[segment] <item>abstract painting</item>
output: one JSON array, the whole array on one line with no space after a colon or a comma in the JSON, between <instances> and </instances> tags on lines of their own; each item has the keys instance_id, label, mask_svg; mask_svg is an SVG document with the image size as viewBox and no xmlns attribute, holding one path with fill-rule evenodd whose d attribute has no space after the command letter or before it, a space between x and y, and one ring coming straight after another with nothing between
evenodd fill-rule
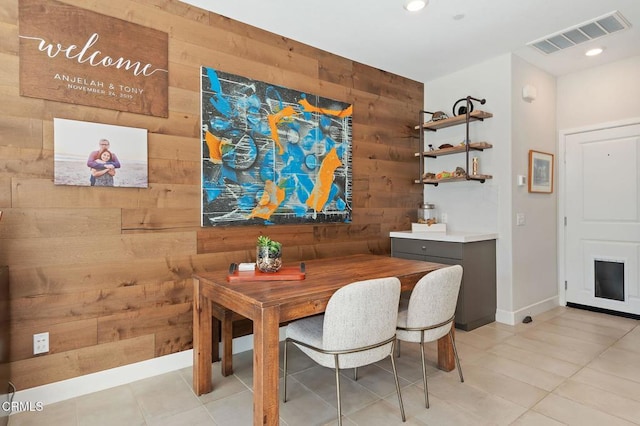
<instances>
[{"instance_id":1,"label":"abstract painting","mask_svg":"<svg viewBox=\"0 0 640 426\"><path fill-rule=\"evenodd\" d=\"M303 92L258 81L206 67L201 67L202 169L202 226L261 225L315 223L346 223L351 221L352 202L351 172L352 144L351 129L352 105Z\"/></svg>"}]
</instances>

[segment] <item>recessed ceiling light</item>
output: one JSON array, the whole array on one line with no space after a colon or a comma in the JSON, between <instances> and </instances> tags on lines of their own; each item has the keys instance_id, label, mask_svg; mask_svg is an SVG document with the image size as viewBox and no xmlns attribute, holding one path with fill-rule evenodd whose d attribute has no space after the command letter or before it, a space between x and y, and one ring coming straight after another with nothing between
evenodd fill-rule
<instances>
[{"instance_id":1,"label":"recessed ceiling light","mask_svg":"<svg viewBox=\"0 0 640 426\"><path fill-rule=\"evenodd\" d=\"M589 50L584 54L587 56L596 56L602 53L603 52L603 48L594 48Z\"/></svg>"},{"instance_id":2,"label":"recessed ceiling light","mask_svg":"<svg viewBox=\"0 0 640 426\"><path fill-rule=\"evenodd\" d=\"M406 0L404 3L404 8L410 12L414 12L418 11L422 9L428 4L428 0Z\"/></svg>"}]
</instances>

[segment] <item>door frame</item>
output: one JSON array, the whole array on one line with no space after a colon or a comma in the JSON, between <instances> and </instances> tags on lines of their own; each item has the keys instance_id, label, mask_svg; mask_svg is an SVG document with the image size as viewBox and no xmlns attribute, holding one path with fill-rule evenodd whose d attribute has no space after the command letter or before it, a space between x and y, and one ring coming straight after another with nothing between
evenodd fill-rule
<instances>
[{"instance_id":1,"label":"door frame","mask_svg":"<svg viewBox=\"0 0 640 426\"><path fill-rule=\"evenodd\" d=\"M566 204L565 200L566 196L566 148L565 141L567 136L574 134L603 130L619 127L640 124L640 117L636 117L612 122L607 122L575 128L560 130L558 134L558 199L557 233L558 237L557 249L558 257L557 261L558 271L558 301L561 306L567 306L565 284L566 276L565 259L566 241L564 220L566 213Z\"/></svg>"}]
</instances>

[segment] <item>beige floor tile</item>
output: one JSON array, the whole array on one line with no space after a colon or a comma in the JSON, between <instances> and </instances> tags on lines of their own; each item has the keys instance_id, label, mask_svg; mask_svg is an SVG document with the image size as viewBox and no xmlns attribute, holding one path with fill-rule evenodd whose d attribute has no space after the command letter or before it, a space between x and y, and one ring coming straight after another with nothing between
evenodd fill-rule
<instances>
[{"instance_id":1,"label":"beige floor tile","mask_svg":"<svg viewBox=\"0 0 640 426\"><path fill-rule=\"evenodd\" d=\"M570 425L593 426L600 426L604 425L611 426L631 426L633 423L611 415L575 401L554 394L550 394L534 407L533 410L539 413L563 423Z\"/></svg>"},{"instance_id":2,"label":"beige floor tile","mask_svg":"<svg viewBox=\"0 0 640 426\"><path fill-rule=\"evenodd\" d=\"M614 344L613 347L633 352L640 353L640 327L636 327L636 328L627 334Z\"/></svg>"},{"instance_id":3,"label":"beige floor tile","mask_svg":"<svg viewBox=\"0 0 640 426\"><path fill-rule=\"evenodd\" d=\"M385 359L388 364L388 369L383 369L375 365L364 366L358 369L357 383L372 392L379 397L383 398L390 394L396 394L396 387L392 367L389 358ZM405 387L413 383L400 377L398 381L401 387ZM345 370L345 375L353 379L353 370Z\"/></svg>"},{"instance_id":4,"label":"beige floor tile","mask_svg":"<svg viewBox=\"0 0 640 426\"><path fill-rule=\"evenodd\" d=\"M604 346L608 346L616 342L623 333L618 329L607 327L601 327L594 325L590 325L590 327L597 328L597 331L587 330L583 327L577 327L563 319L559 319L540 325L536 330L538 331L552 333L562 336L580 340Z\"/></svg>"},{"instance_id":5,"label":"beige floor tile","mask_svg":"<svg viewBox=\"0 0 640 426\"><path fill-rule=\"evenodd\" d=\"M234 394L246 391L249 388L240 380L234 375L223 377L220 370L220 363L218 362L213 364L212 375L212 382L213 390L209 393L201 395L198 398L202 404L213 400L225 398ZM178 370L188 387L192 388L193 378L193 372L191 367L180 370Z\"/></svg>"},{"instance_id":6,"label":"beige floor tile","mask_svg":"<svg viewBox=\"0 0 640 426\"><path fill-rule=\"evenodd\" d=\"M138 425L145 425L145 419L132 390L129 385L123 385L94 393L77 398L76 411L77 409L78 426L111 426L117 424L125 424L133 426ZM116 406L117 410L112 409Z\"/></svg>"},{"instance_id":7,"label":"beige floor tile","mask_svg":"<svg viewBox=\"0 0 640 426\"><path fill-rule=\"evenodd\" d=\"M619 377L626 378L640 383L640 363L638 363L638 354L634 352L619 349L612 347L607 350L599 357L589 364L589 367L600 371L615 375Z\"/></svg>"},{"instance_id":8,"label":"beige floor tile","mask_svg":"<svg viewBox=\"0 0 640 426\"><path fill-rule=\"evenodd\" d=\"M215 424L219 426L251 426L253 423L253 393L249 390L221 399L206 403L204 406L214 420Z\"/></svg>"},{"instance_id":9,"label":"beige floor tile","mask_svg":"<svg viewBox=\"0 0 640 426\"><path fill-rule=\"evenodd\" d=\"M429 396L430 407L428 410L424 404L424 394L422 389L416 386L412 386L402 390L403 401L406 415L408 419L415 419L429 425L448 426L453 426L472 425L477 426L487 424L481 417L450 401L440 399L434 395ZM396 400L389 397L385 400L397 408L399 406Z\"/></svg>"},{"instance_id":10,"label":"beige floor tile","mask_svg":"<svg viewBox=\"0 0 640 426\"><path fill-rule=\"evenodd\" d=\"M569 380L557 388L553 393L596 409L616 416L631 422L640 421L640 402L582 383Z\"/></svg>"},{"instance_id":11,"label":"beige floor tile","mask_svg":"<svg viewBox=\"0 0 640 426\"><path fill-rule=\"evenodd\" d=\"M286 403L282 402L282 397L280 397L280 418L289 425L318 424L325 424L337 419L337 411L335 406L328 403L321 398L315 393L301 384L290 376L288 379L287 390L288 399Z\"/></svg>"},{"instance_id":12,"label":"beige floor tile","mask_svg":"<svg viewBox=\"0 0 640 426\"><path fill-rule=\"evenodd\" d=\"M610 315L578 309L568 309L562 318L573 319L586 323L590 323L605 327L618 328L622 330L629 331L638 325L638 321L633 319Z\"/></svg>"},{"instance_id":13,"label":"beige floor tile","mask_svg":"<svg viewBox=\"0 0 640 426\"><path fill-rule=\"evenodd\" d=\"M138 402L144 416L147 421L151 421L163 417L171 416L177 413L186 411L194 408L200 405L200 402L178 371L174 371L166 374L135 382L129 385Z\"/></svg>"},{"instance_id":14,"label":"beige floor tile","mask_svg":"<svg viewBox=\"0 0 640 426\"><path fill-rule=\"evenodd\" d=\"M577 382L592 386L614 394L616 394L626 398L630 398L640 402L640 382L630 380L587 367L586 367L572 377L571 380ZM640 417L640 412L638 416Z\"/></svg>"},{"instance_id":15,"label":"beige floor tile","mask_svg":"<svg viewBox=\"0 0 640 426\"><path fill-rule=\"evenodd\" d=\"M405 423L402 420L399 408L390 404L383 400L379 400L374 403L363 408L353 413L348 416L351 421L358 425L375 426L390 426L394 425L398 426L405 425L409 426L413 425L418 426L424 426L425 423L414 418L408 418Z\"/></svg>"},{"instance_id":16,"label":"beige floor tile","mask_svg":"<svg viewBox=\"0 0 640 426\"><path fill-rule=\"evenodd\" d=\"M526 383L481 367L473 365L463 369L465 380L464 384L475 387L485 392L495 395L524 407L530 408L546 396L548 392L532 385Z\"/></svg>"},{"instance_id":17,"label":"beige floor tile","mask_svg":"<svg viewBox=\"0 0 640 426\"><path fill-rule=\"evenodd\" d=\"M11 414L9 418L9 426L40 426L45 424L48 426L73 426L77 425L76 403L76 399L64 401L54 404L44 406L42 411L29 411ZM18 401L17 397L14 401Z\"/></svg>"},{"instance_id":18,"label":"beige floor tile","mask_svg":"<svg viewBox=\"0 0 640 426\"><path fill-rule=\"evenodd\" d=\"M488 393L454 379L452 376L440 375L429 381L429 391L430 399L432 395L439 399L449 401L456 405L461 407L472 414L481 418L489 424L503 425L507 425L522 415L527 409L502 398Z\"/></svg>"},{"instance_id":19,"label":"beige floor tile","mask_svg":"<svg viewBox=\"0 0 640 426\"><path fill-rule=\"evenodd\" d=\"M512 360L554 374L565 377L569 377L577 372L582 366L545 355L531 352L509 344L509 339L503 344L497 345L489 350L489 352L500 357Z\"/></svg>"},{"instance_id":20,"label":"beige floor tile","mask_svg":"<svg viewBox=\"0 0 640 426\"><path fill-rule=\"evenodd\" d=\"M317 394L327 403L337 408L336 387L334 370L318 366L293 375L296 380ZM353 381L353 370L341 374L340 380L342 409L343 414L347 415L369 405L379 398L379 397L357 382Z\"/></svg>"},{"instance_id":21,"label":"beige floor tile","mask_svg":"<svg viewBox=\"0 0 640 426\"><path fill-rule=\"evenodd\" d=\"M544 325L536 329L522 334L520 335L523 337L547 343L561 349L577 352L586 355L587 357L594 358L609 346L613 342L604 344L600 343L594 343L583 340L579 338L563 335L559 335L555 333L543 330Z\"/></svg>"},{"instance_id":22,"label":"beige floor tile","mask_svg":"<svg viewBox=\"0 0 640 426\"><path fill-rule=\"evenodd\" d=\"M560 424L593 425L640 425L634 416L640 409L640 321L562 307L534 317L533 323L512 325L493 323L469 332L456 331L456 340L466 382L460 383L457 371L445 372L437 369L437 344L431 343L426 346L430 409L425 409L419 346L405 343L397 361L407 422L402 424L389 359L359 370L359 381L353 381L353 370L342 371L341 375L344 426L405 425L474 425L556 426ZM253 395L251 391L253 374L253 353L249 351L234 355L234 375L222 378L219 363L213 363L213 392L196 398L192 388L193 369L188 368L44 407L44 412L15 414L9 417L9 426L69 426L110 424L164 426L179 425L214 426L225 425L240 426L252 424ZM334 370L322 368L293 346L289 354L289 402L280 404L281 426L337 425Z\"/></svg>"},{"instance_id":23,"label":"beige floor tile","mask_svg":"<svg viewBox=\"0 0 640 426\"><path fill-rule=\"evenodd\" d=\"M505 331L492 327L481 327L470 332L456 331L456 342L460 342L474 347L478 349L485 350L493 346L514 335L514 332Z\"/></svg>"},{"instance_id":24,"label":"beige floor tile","mask_svg":"<svg viewBox=\"0 0 640 426\"><path fill-rule=\"evenodd\" d=\"M482 368L507 376L549 392L556 388L566 378L558 375L505 358L499 357L492 354L488 354L474 365L482 366Z\"/></svg>"},{"instance_id":25,"label":"beige floor tile","mask_svg":"<svg viewBox=\"0 0 640 426\"><path fill-rule=\"evenodd\" d=\"M536 412L532 411L528 411L510 425L513 426L561 426L565 425L565 424Z\"/></svg>"},{"instance_id":26,"label":"beige floor tile","mask_svg":"<svg viewBox=\"0 0 640 426\"><path fill-rule=\"evenodd\" d=\"M215 426L216 424L207 410L201 405L190 410L165 417L152 420L147 423L148 426L186 426L184 425L193 426ZM113 423L116 424L124 425L127 423Z\"/></svg>"},{"instance_id":27,"label":"beige floor tile","mask_svg":"<svg viewBox=\"0 0 640 426\"><path fill-rule=\"evenodd\" d=\"M547 356L572 363L577 365L584 366L595 358L593 354L577 352L577 351L561 347L539 339L533 339L522 335L518 335L508 339L508 344L533 353Z\"/></svg>"}]
</instances>

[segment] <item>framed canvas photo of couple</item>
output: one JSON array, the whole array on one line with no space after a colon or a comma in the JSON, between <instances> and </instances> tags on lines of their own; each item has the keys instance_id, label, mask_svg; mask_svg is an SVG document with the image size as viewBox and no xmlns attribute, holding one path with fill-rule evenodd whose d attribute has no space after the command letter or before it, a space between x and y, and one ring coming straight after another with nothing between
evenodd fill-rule
<instances>
[{"instance_id":1,"label":"framed canvas photo of couple","mask_svg":"<svg viewBox=\"0 0 640 426\"><path fill-rule=\"evenodd\" d=\"M54 184L58 185L148 188L147 129L134 128L96 123L54 118Z\"/></svg>"}]
</instances>

